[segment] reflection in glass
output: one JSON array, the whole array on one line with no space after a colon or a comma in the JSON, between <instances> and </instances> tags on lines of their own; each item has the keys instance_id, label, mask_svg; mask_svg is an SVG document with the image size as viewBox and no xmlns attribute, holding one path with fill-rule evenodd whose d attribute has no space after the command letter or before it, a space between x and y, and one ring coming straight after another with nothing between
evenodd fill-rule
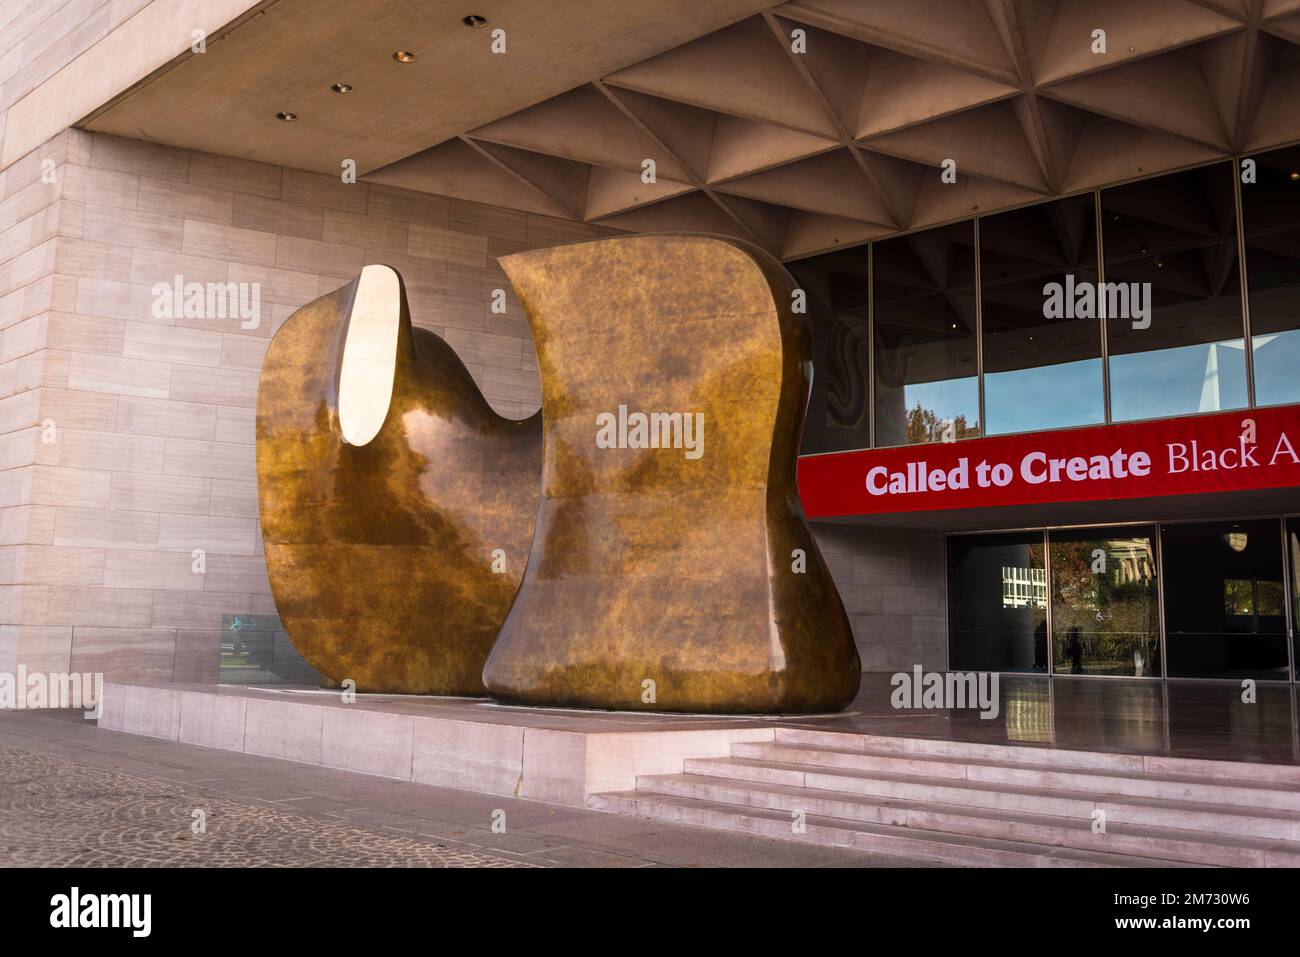
<instances>
[{"instance_id":1,"label":"reflection in glass","mask_svg":"<svg viewBox=\"0 0 1300 957\"><path fill-rule=\"evenodd\" d=\"M873 247L874 286L876 445L883 447L965 438L980 435L977 363L973 221L969 221L878 242Z\"/></svg>"},{"instance_id":2,"label":"reflection in glass","mask_svg":"<svg viewBox=\"0 0 1300 957\"><path fill-rule=\"evenodd\" d=\"M1213 677L1287 679L1288 671L1281 537L1277 519L1163 525L1162 529L1168 672L1172 677Z\"/></svg>"},{"instance_id":3,"label":"reflection in glass","mask_svg":"<svg viewBox=\"0 0 1300 957\"><path fill-rule=\"evenodd\" d=\"M1300 612L1300 576L1300 518L1291 517L1286 519L1286 548L1289 565L1291 589L1291 598L1292 632L1297 645L1293 653L1295 661L1300 661L1300 630L1294 627L1295 616Z\"/></svg>"},{"instance_id":4,"label":"reflection in glass","mask_svg":"<svg viewBox=\"0 0 1300 957\"><path fill-rule=\"evenodd\" d=\"M1061 530L1049 533L1052 603L1053 669L1056 674L1117 675L1135 677L1159 675L1159 606L1153 530L1150 526Z\"/></svg>"},{"instance_id":5,"label":"reflection in glass","mask_svg":"<svg viewBox=\"0 0 1300 957\"><path fill-rule=\"evenodd\" d=\"M1112 418L1121 421L1241 408L1247 404L1244 346L1237 252L1233 165L1222 163L1103 190L1101 194Z\"/></svg>"},{"instance_id":6,"label":"reflection in glass","mask_svg":"<svg viewBox=\"0 0 1300 957\"><path fill-rule=\"evenodd\" d=\"M809 454L870 448L869 413L868 253L866 246L834 252L789 264L789 270L806 294L813 335L814 374L800 452Z\"/></svg>"},{"instance_id":7,"label":"reflection in glass","mask_svg":"<svg viewBox=\"0 0 1300 957\"><path fill-rule=\"evenodd\" d=\"M979 236L983 307L986 433L997 434L1069 427L1103 422L1104 407L1100 344L1100 321L1093 290L1080 296L1073 293L1097 282L1094 194L1086 194L982 218Z\"/></svg>"},{"instance_id":8,"label":"reflection in glass","mask_svg":"<svg viewBox=\"0 0 1300 957\"><path fill-rule=\"evenodd\" d=\"M948 572L950 669L956 671L1047 672L1047 590L1042 533L1010 533L976 536L953 536L948 539Z\"/></svg>"},{"instance_id":9,"label":"reflection in glass","mask_svg":"<svg viewBox=\"0 0 1300 957\"><path fill-rule=\"evenodd\" d=\"M1256 155L1256 182L1241 187L1256 397L1257 405L1300 403L1300 220L1300 146Z\"/></svg>"}]
</instances>

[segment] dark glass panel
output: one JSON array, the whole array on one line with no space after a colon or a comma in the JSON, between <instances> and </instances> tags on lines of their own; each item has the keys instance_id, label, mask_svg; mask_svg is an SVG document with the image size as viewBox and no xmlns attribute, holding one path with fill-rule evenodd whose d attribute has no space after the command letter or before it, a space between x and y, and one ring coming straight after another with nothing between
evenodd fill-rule
<instances>
[{"instance_id":1,"label":"dark glass panel","mask_svg":"<svg viewBox=\"0 0 1300 957\"><path fill-rule=\"evenodd\" d=\"M1242 183L1241 190L1257 405L1300 403L1300 145L1253 156L1256 163L1255 183Z\"/></svg>"},{"instance_id":2,"label":"dark glass panel","mask_svg":"<svg viewBox=\"0 0 1300 957\"><path fill-rule=\"evenodd\" d=\"M1057 674L1117 675L1133 677L1161 675L1159 651L1159 603L1153 527L1118 527L1062 530L1049 532L1052 609L1053 667Z\"/></svg>"},{"instance_id":3,"label":"dark glass panel","mask_svg":"<svg viewBox=\"0 0 1300 957\"><path fill-rule=\"evenodd\" d=\"M1047 672L1047 590L1042 533L1008 533L995 535L953 536L948 539L948 570L950 670L957 671Z\"/></svg>"},{"instance_id":4,"label":"dark glass panel","mask_svg":"<svg viewBox=\"0 0 1300 957\"><path fill-rule=\"evenodd\" d=\"M1014 433L1101 423L1104 419L1100 323L1095 297L1097 251L1094 194L1090 193L983 218L980 222L980 266L982 279L986 434Z\"/></svg>"},{"instance_id":5,"label":"dark glass panel","mask_svg":"<svg viewBox=\"0 0 1300 957\"><path fill-rule=\"evenodd\" d=\"M980 435L977 362L973 221L965 222L877 242L873 247L876 426L876 446L885 447L963 438Z\"/></svg>"},{"instance_id":6,"label":"dark glass panel","mask_svg":"<svg viewBox=\"0 0 1300 957\"><path fill-rule=\"evenodd\" d=\"M870 448L869 416L868 253L866 246L834 252L789 264L788 268L806 294L813 335L813 379L800 450L802 455Z\"/></svg>"},{"instance_id":7,"label":"dark glass panel","mask_svg":"<svg viewBox=\"0 0 1300 957\"><path fill-rule=\"evenodd\" d=\"M1162 529L1168 673L1173 677L1263 678L1287 680L1288 672L1282 543L1278 519L1166 525Z\"/></svg>"},{"instance_id":8,"label":"dark glass panel","mask_svg":"<svg viewBox=\"0 0 1300 957\"><path fill-rule=\"evenodd\" d=\"M1222 163L1103 190L1101 194L1112 418L1117 421L1162 417L1245 407L1247 397L1232 163Z\"/></svg>"}]
</instances>

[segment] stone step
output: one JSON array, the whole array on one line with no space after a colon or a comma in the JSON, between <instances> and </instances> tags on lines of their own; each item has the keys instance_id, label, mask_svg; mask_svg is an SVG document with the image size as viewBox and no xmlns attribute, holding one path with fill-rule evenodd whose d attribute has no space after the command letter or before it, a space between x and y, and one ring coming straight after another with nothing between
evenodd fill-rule
<instances>
[{"instance_id":1,"label":"stone step","mask_svg":"<svg viewBox=\"0 0 1300 957\"><path fill-rule=\"evenodd\" d=\"M941 758L968 758L986 762L1037 764L1060 768L1090 769L1216 779L1236 782L1245 779L1256 783L1289 785L1300 788L1300 765L1289 765L1063 749L1045 746L1001 744L791 728L776 728L775 743L785 746L801 746Z\"/></svg>"},{"instance_id":2,"label":"stone step","mask_svg":"<svg viewBox=\"0 0 1300 957\"><path fill-rule=\"evenodd\" d=\"M966 866L1045 867L1170 867L1193 866L1161 859L1032 844L899 826L806 815L803 832L795 831L790 813L766 808L726 804L689 797L636 790L590 795L587 805L593 809L691 825L749 833L772 838L844 847L880 854Z\"/></svg>"},{"instance_id":3,"label":"stone step","mask_svg":"<svg viewBox=\"0 0 1300 957\"><path fill-rule=\"evenodd\" d=\"M1107 823L1207 832L1275 840L1300 842L1300 814L1292 811L1249 808L1238 805L1104 794L1063 792L1055 789L882 772L742 758L686 759L686 773L728 779L749 784L765 784L869 796L896 801L930 802L1002 812L1036 814L1089 822L1097 808L1105 809Z\"/></svg>"},{"instance_id":4,"label":"stone step","mask_svg":"<svg viewBox=\"0 0 1300 957\"><path fill-rule=\"evenodd\" d=\"M1091 819L1013 812L927 802L896 800L856 794L687 773L638 777L638 792L691 798L719 805L795 812L830 820L863 822L1007 841L1212 866L1237 867L1291 866L1300 856L1300 843L1209 832L1117 823L1107 816L1105 833L1093 832Z\"/></svg>"},{"instance_id":5,"label":"stone step","mask_svg":"<svg viewBox=\"0 0 1300 957\"><path fill-rule=\"evenodd\" d=\"M966 757L911 754L752 742L733 744L731 752L734 757L773 763L806 766L810 779L817 773L848 770L877 774L932 778L936 783L958 781L1002 787L1014 786L1066 792L1074 796L1087 795L1152 798L1300 812L1300 787L1279 783L1224 780L1097 768L1060 768L1044 764L1025 764ZM808 787L818 786L809 780Z\"/></svg>"}]
</instances>

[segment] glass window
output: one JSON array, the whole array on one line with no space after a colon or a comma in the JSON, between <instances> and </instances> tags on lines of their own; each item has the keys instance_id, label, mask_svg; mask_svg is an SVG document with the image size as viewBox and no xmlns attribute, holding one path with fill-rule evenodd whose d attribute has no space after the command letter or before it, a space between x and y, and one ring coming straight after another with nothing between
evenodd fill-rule
<instances>
[{"instance_id":1,"label":"glass window","mask_svg":"<svg viewBox=\"0 0 1300 957\"><path fill-rule=\"evenodd\" d=\"M878 242L873 245L876 427L876 445L883 447L965 438L980 435L977 362L973 220Z\"/></svg>"},{"instance_id":2,"label":"glass window","mask_svg":"<svg viewBox=\"0 0 1300 957\"><path fill-rule=\"evenodd\" d=\"M1233 164L1222 163L1103 190L1101 194L1106 317L1109 355L1112 420L1121 421L1241 408L1247 405L1243 327L1240 299Z\"/></svg>"},{"instance_id":3,"label":"glass window","mask_svg":"<svg viewBox=\"0 0 1300 957\"><path fill-rule=\"evenodd\" d=\"M1295 617L1300 610L1300 573L1300 518L1292 517L1286 519L1286 549L1290 568L1292 629L1293 640L1297 642L1293 659L1300 663L1300 629L1296 629L1294 625Z\"/></svg>"},{"instance_id":4,"label":"glass window","mask_svg":"<svg viewBox=\"0 0 1300 957\"><path fill-rule=\"evenodd\" d=\"M1154 527L1120 527L1049 531L1052 608L1053 668L1056 674L1116 675L1133 677L1160 676L1158 587L1156 573Z\"/></svg>"},{"instance_id":5,"label":"glass window","mask_svg":"<svg viewBox=\"0 0 1300 957\"><path fill-rule=\"evenodd\" d=\"M1104 409L1099 312L1096 307L1097 255L1094 194L1090 193L982 218L979 226L986 430L987 435L1062 428L1103 422Z\"/></svg>"},{"instance_id":6,"label":"glass window","mask_svg":"<svg viewBox=\"0 0 1300 957\"><path fill-rule=\"evenodd\" d=\"M223 614L220 640L219 681L228 684L276 684L319 686L323 677L303 658L290 641L278 617L273 615L251 615Z\"/></svg>"},{"instance_id":7,"label":"glass window","mask_svg":"<svg viewBox=\"0 0 1300 957\"><path fill-rule=\"evenodd\" d=\"M1168 672L1172 677L1213 677L1287 679L1288 672L1282 542L1278 519L1164 525L1162 529Z\"/></svg>"},{"instance_id":8,"label":"glass window","mask_svg":"<svg viewBox=\"0 0 1300 957\"><path fill-rule=\"evenodd\" d=\"M801 455L870 448L869 416L868 249L862 247L839 251L789 264L788 268L806 294L813 335L814 372L801 445Z\"/></svg>"},{"instance_id":9,"label":"glass window","mask_svg":"<svg viewBox=\"0 0 1300 957\"><path fill-rule=\"evenodd\" d=\"M1039 673L1047 671L1047 581L1042 533L1009 533L993 535L953 536L948 539L948 571L950 670L965 670Z\"/></svg>"},{"instance_id":10,"label":"glass window","mask_svg":"<svg viewBox=\"0 0 1300 957\"><path fill-rule=\"evenodd\" d=\"M1241 189L1256 396L1257 405L1300 403L1300 290L1300 146L1256 155L1256 182L1242 184Z\"/></svg>"}]
</instances>

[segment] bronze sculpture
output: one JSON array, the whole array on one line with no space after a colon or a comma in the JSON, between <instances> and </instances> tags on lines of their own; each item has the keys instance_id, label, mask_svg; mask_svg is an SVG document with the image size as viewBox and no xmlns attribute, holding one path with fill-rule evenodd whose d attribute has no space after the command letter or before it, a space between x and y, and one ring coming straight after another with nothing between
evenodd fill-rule
<instances>
[{"instance_id":1,"label":"bronze sculpture","mask_svg":"<svg viewBox=\"0 0 1300 957\"><path fill-rule=\"evenodd\" d=\"M798 441L810 383L810 335L806 318L792 311L793 280L775 259L748 244L706 235L623 236L516 254L500 260L526 309L538 353L544 401L539 415L518 422L496 416L446 342L412 325L400 277L387 266L367 266L358 280L298 310L275 335L264 363L257 416L259 498L272 591L286 631L305 658L333 682L352 678L361 691L491 695L521 704L714 713L816 712L842 709L856 694L861 669L847 616L802 514L795 477Z\"/></svg>"},{"instance_id":2,"label":"bronze sculpture","mask_svg":"<svg viewBox=\"0 0 1300 957\"><path fill-rule=\"evenodd\" d=\"M358 279L296 311L276 333L264 360L257 407L257 463L260 511L272 595L287 633L307 661L334 683L352 679L360 691L481 696L481 670L520 580L536 513L540 456L540 417L515 422L495 414L450 346L432 332L412 326L404 289L394 269L367 265Z\"/></svg>"},{"instance_id":3,"label":"bronze sculpture","mask_svg":"<svg viewBox=\"0 0 1300 957\"><path fill-rule=\"evenodd\" d=\"M543 393L542 497L525 577L485 669L485 685L492 696L524 704L695 712L805 712L838 710L853 699L861 670L847 615L803 518L795 478L798 442L809 386L810 336L806 317L792 312L793 279L776 260L754 247L728 239L684 234L612 238L511 255L500 260L526 309L538 351Z\"/></svg>"}]
</instances>

